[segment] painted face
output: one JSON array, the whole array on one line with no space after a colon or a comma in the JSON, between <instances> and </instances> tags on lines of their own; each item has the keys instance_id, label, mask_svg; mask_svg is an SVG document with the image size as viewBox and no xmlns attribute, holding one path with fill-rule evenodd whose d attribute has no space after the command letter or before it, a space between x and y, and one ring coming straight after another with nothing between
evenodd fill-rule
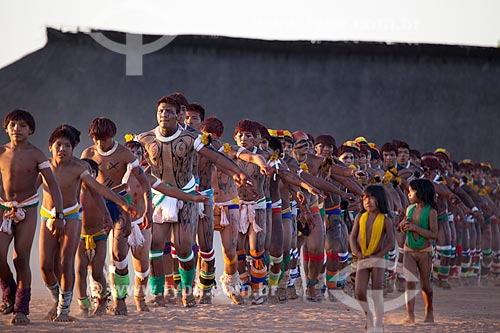
<instances>
[{"instance_id":1,"label":"painted face","mask_svg":"<svg viewBox=\"0 0 500 333\"><path fill-rule=\"evenodd\" d=\"M252 133L244 131L245 132L237 132L237 133L234 137L234 139L238 146L243 147L246 149L251 149L254 145L255 139Z\"/></svg>"},{"instance_id":2,"label":"painted face","mask_svg":"<svg viewBox=\"0 0 500 333\"><path fill-rule=\"evenodd\" d=\"M157 120L158 124L162 129L171 130L176 128L177 124L176 109L174 105L165 103L161 103L158 105L157 112Z\"/></svg>"},{"instance_id":3,"label":"painted face","mask_svg":"<svg viewBox=\"0 0 500 333\"><path fill-rule=\"evenodd\" d=\"M28 137L32 132L27 122L23 120L19 120L17 121L12 120L8 123L6 131L9 136L10 140L14 142L21 142L27 140Z\"/></svg>"},{"instance_id":4,"label":"painted face","mask_svg":"<svg viewBox=\"0 0 500 333\"><path fill-rule=\"evenodd\" d=\"M376 212L378 209L376 198L370 195L363 195L362 198L363 206L366 211L371 212Z\"/></svg>"},{"instance_id":5,"label":"painted face","mask_svg":"<svg viewBox=\"0 0 500 333\"><path fill-rule=\"evenodd\" d=\"M133 148L129 148L129 149L137 159L139 163L141 163L143 159L143 152L142 148L138 147L131 147Z\"/></svg>"},{"instance_id":6,"label":"painted face","mask_svg":"<svg viewBox=\"0 0 500 333\"><path fill-rule=\"evenodd\" d=\"M386 151L382 152L383 161L383 165L386 170L387 170L395 166L396 162L396 152L394 151Z\"/></svg>"},{"instance_id":7,"label":"painted face","mask_svg":"<svg viewBox=\"0 0 500 333\"><path fill-rule=\"evenodd\" d=\"M56 139L50 147L49 145L49 150L52 154L52 157L57 161L62 161L67 160L72 157L73 152L73 148L70 141L67 138L61 137L57 139Z\"/></svg>"},{"instance_id":8,"label":"painted face","mask_svg":"<svg viewBox=\"0 0 500 333\"><path fill-rule=\"evenodd\" d=\"M194 128L199 130L201 128L202 122L201 118L199 113L195 111L187 111L186 113L185 120L185 124L186 124Z\"/></svg>"},{"instance_id":9,"label":"painted face","mask_svg":"<svg viewBox=\"0 0 500 333\"><path fill-rule=\"evenodd\" d=\"M408 162L409 158L409 149L405 148L398 148L397 161L398 164L404 166L406 166Z\"/></svg>"},{"instance_id":10,"label":"painted face","mask_svg":"<svg viewBox=\"0 0 500 333\"><path fill-rule=\"evenodd\" d=\"M315 145L315 153L320 156L324 157L328 157L332 155L334 149L333 145L328 145L320 143Z\"/></svg>"},{"instance_id":11,"label":"painted face","mask_svg":"<svg viewBox=\"0 0 500 333\"><path fill-rule=\"evenodd\" d=\"M354 154L350 152L346 152L342 154L341 154L339 158L342 162L348 166L351 165L353 165L355 160Z\"/></svg>"},{"instance_id":12,"label":"painted face","mask_svg":"<svg viewBox=\"0 0 500 333\"><path fill-rule=\"evenodd\" d=\"M308 152L309 146L309 142L307 138L299 138L295 143L294 147L294 151L305 153Z\"/></svg>"}]
</instances>

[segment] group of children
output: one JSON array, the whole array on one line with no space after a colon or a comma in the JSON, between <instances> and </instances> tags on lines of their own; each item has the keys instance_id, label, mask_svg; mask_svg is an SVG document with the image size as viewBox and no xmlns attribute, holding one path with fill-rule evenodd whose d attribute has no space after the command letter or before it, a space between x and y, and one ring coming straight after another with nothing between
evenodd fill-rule
<instances>
[{"instance_id":1,"label":"group of children","mask_svg":"<svg viewBox=\"0 0 500 333\"><path fill-rule=\"evenodd\" d=\"M407 294L407 323L413 323L416 281L405 277L418 276L425 302L425 321L433 322L431 278L440 287L450 289L452 280L460 278L468 284L478 279L497 281L500 271L500 235L498 225L499 173L488 164L469 161L453 162L449 152L443 148L421 155L399 139L386 143L381 148L361 137L338 146L332 136L323 134L315 138L303 131L273 130L246 118L236 125L233 144L222 142L224 123L216 117L205 118L205 110L199 103L190 103L178 92L157 101L156 128L137 135L128 135L124 146L116 140L116 125L108 118L95 118L88 132L94 144L84 150L80 160L72 155L81 133L71 125L59 125L49 137L50 160L27 140L36 128L31 113L17 109L6 116L3 123L11 141L0 148L1 191L0 210L3 220L0 230L0 283L2 294L1 313L13 315L10 324L28 324L31 279L29 257L36 227L38 198L37 189L43 184L40 236L40 262L43 279L54 302L47 317L55 322L68 321L75 278L81 315L127 314L126 298L130 283L127 256L131 249L135 274L134 299L138 311L149 311L149 307L179 302L186 307L211 303L215 279L214 231L220 231L225 270L220 279L221 289L234 304L283 303L301 296L305 282L305 299L316 303L324 299L323 289L334 302L336 291L351 288L367 316L367 330L381 330L383 326L383 297L396 287ZM13 239L16 282L7 262L8 248ZM89 295L87 277L89 267L96 292L95 302ZM371 288L375 312L368 307L367 292ZM109 279L103 274L107 253L109 257ZM355 274L345 275L347 266L355 267ZM148 280L152 297L146 301Z\"/></svg>"}]
</instances>

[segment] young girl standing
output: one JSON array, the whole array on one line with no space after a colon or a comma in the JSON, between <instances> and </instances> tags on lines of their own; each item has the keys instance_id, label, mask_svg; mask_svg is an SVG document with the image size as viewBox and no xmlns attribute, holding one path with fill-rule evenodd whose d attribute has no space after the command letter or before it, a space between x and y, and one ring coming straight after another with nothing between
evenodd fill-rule
<instances>
[{"instance_id":1,"label":"young girl standing","mask_svg":"<svg viewBox=\"0 0 500 333\"><path fill-rule=\"evenodd\" d=\"M362 308L367 316L366 328L370 331L381 331L383 326L383 315L384 311L383 302L383 286L385 267L383 263L379 265L373 260L365 260L368 259L378 259L383 260L386 253L393 249L395 244L394 229L392 221L386 214L388 214L387 196L384 188L379 185L370 185L363 192L362 199L363 205L361 214L356 216L350 238L350 243L351 249L354 255L358 260L357 265L355 291L356 296ZM372 282L372 293L375 310L375 322L367 302L367 287L371 276Z\"/></svg>"},{"instance_id":2,"label":"young girl standing","mask_svg":"<svg viewBox=\"0 0 500 333\"><path fill-rule=\"evenodd\" d=\"M411 204L407 210L405 219L401 222L400 227L407 235L404 247L404 259L403 263L405 271L412 274L417 277L420 273L420 282L425 303L425 322L434 322L432 301L433 295L432 287L430 281L430 274L432 266L432 246L430 242L431 239L436 239L438 233L436 196L433 184L428 179L416 179L410 182L409 187L408 199ZM414 281L406 281L406 298L407 318L404 319L403 323L414 323L415 319L414 311L415 305L415 299L414 299L416 284Z\"/></svg>"}]
</instances>

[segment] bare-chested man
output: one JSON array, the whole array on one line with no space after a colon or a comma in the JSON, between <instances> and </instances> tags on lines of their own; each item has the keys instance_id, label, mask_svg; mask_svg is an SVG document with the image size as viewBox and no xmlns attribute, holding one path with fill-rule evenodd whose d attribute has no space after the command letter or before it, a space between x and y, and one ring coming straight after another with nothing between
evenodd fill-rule
<instances>
[{"instance_id":1,"label":"bare-chested man","mask_svg":"<svg viewBox=\"0 0 500 333\"><path fill-rule=\"evenodd\" d=\"M149 251L151 244L151 229L140 228L142 221L142 217L145 207L142 197L142 188L140 182L134 177L129 177L128 182L131 198L140 218L132 222L132 232L127 241L131 247L132 258L135 271L135 279L134 298L136 305L137 311L150 311L145 300L146 289L150 270L149 259ZM149 174L145 174L150 182L152 189L164 195L182 200L198 202L203 204L208 202L209 198L205 196L187 194L177 188L165 185L160 180ZM140 142L132 140L125 143L125 145L134 155L141 164L144 156L144 148Z\"/></svg>"},{"instance_id":2,"label":"bare-chested man","mask_svg":"<svg viewBox=\"0 0 500 333\"><path fill-rule=\"evenodd\" d=\"M339 273L342 268L346 266L349 256L349 238L348 234L349 228L341 217L341 200L344 199L348 203L348 199L352 199L355 195L346 193L342 195L331 193L325 198L324 204L325 210L326 237L325 246L327 259L326 261L325 282L330 300L334 301L333 290L345 288L345 276ZM335 139L331 135L323 134L316 138L315 150L317 155L325 158L326 163L322 168L322 178L334 184L338 184L342 185L352 193L361 194L361 187L356 183L349 181L344 177L330 173L329 164L338 163L335 159L336 155ZM347 150L343 152L344 157L348 155L355 155L351 152Z\"/></svg>"},{"instance_id":3,"label":"bare-chested man","mask_svg":"<svg viewBox=\"0 0 500 333\"><path fill-rule=\"evenodd\" d=\"M110 188L122 189L125 196L128 191L127 179L123 179L127 174L127 169L131 170L131 174L141 183L144 203L146 208L143 215L142 228L150 228L152 219L152 197L150 184L134 155L125 147L113 139L117 130L116 126L110 119L101 117L93 120L90 125L89 134L95 144L82 152L82 158L90 158L97 162L99 166L98 182ZM119 209L112 203L108 202L107 205L113 221L112 255L110 262L110 280L115 304L112 312L116 315L127 315L127 310L125 300L130 282L128 271L127 255L129 248L127 239L131 231L131 222L129 214Z\"/></svg>"},{"instance_id":4,"label":"bare-chested man","mask_svg":"<svg viewBox=\"0 0 500 333\"><path fill-rule=\"evenodd\" d=\"M161 180L162 182L181 189L186 192L194 192L196 184L193 174L193 160L195 152L212 160L215 164L219 164L225 169L230 170L238 183L243 184L248 181L246 174L233 163L221 154L206 147L207 143L201 135L197 138L190 133L181 129L177 123L177 115L180 110L179 105L175 100L169 97L162 97L157 104L157 115L158 127L152 130L139 135L138 139L144 146L150 158L152 174ZM184 307L191 307L195 305L196 301L191 289L194 277L196 261L192 249L193 241L197 230L198 210L194 203L184 201L172 202L171 208L154 221L152 243L150 255L152 269L150 279L153 291L153 298L163 299L164 278L165 271L162 260L155 260L162 257L165 244L171 234L168 234L169 224L173 222L173 233L181 278L182 302Z\"/></svg>"},{"instance_id":5,"label":"bare-chested man","mask_svg":"<svg viewBox=\"0 0 500 333\"><path fill-rule=\"evenodd\" d=\"M309 203L314 219L314 224L305 240L303 257L304 261L304 268L307 275L306 285L308 290L308 294L307 299L311 301L321 301L319 290L315 287L319 282L318 277L322 269L324 260L325 232L325 224L320 214L319 199L317 196L312 196ZM295 144L293 152L295 158L300 165L300 173L303 179L318 188L324 190L328 187L330 191L340 193L336 187L329 183L319 178L321 168L324 164L325 158L308 153L309 147L309 140L307 134L303 132L298 131L293 133ZM358 171L332 163L329 167L331 173L346 177L360 176L365 174L363 171Z\"/></svg>"},{"instance_id":6,"label":"bare-chested man","mask_svg":"<svg viewBox=\"0 0 500 333\"><path fill-rule=\"evenodd\" d=\"M218 168L212 173L214 188L214 214L215 224L214 229L221 233L222 244L225 264L224 269L224 273L220 279L224 293L236 304L243 304L244 300L240 294L240 279L238 269L238 258L236 255L236 249L238 241L238 232L240 224L239 203L238 190L232 178ZM224 144L220 141L224 128L222 121L214 117L209 117L203 123L202 131L212 135L212 144L219 152L223 153L228 157L234 160L238 158L257 165L263 173L270 173L271 169L266 163L265 159L261 156L228 144ZM244 249L241 254L243 262L245 256Z\"/></svg>"}]
</instances>

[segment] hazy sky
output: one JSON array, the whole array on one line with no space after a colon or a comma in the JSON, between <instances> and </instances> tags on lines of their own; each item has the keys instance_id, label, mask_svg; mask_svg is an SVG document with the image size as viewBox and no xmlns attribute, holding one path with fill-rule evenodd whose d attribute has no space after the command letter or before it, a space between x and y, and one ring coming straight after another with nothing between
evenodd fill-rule
<instances>
[{"instance_id":1,"label":"hazy sky","mask_svg":"<svg viewBox=\"0 0 500 333\"><path fill-rule=\"evenodd\" d=\"M130 1L101 0L71 1L0 0L0 68L44 46L46 42L45 26L73 31L94 28L132 32L166 35L193 34L287 40L347 40L475 45L496 47L500 38L500 0L473 1L453 0L427 0L411 1L397 0L357 1L296 1L257 0L245 3L238 1L172 1L160 0Z\"/></svg>"}]
</instances>

